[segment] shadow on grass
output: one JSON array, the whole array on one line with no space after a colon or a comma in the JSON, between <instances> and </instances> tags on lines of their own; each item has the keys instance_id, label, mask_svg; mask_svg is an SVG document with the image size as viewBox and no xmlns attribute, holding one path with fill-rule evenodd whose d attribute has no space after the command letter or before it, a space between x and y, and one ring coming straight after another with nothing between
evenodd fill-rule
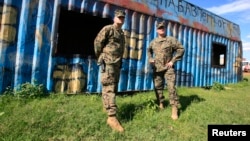
<instances>
[{"instance_id":1,"label":"shadow on grass","mask_svg":"<svg viewBox=\"0 0 250 141\"><path fill-rule=\"evenodd\" d=\"M121 119L127 122L128 121L129 121L133 120L134 114L135 116L135 112L138 108L137 109L137 105L130 103L128 104L124 104L119 107L119 115L120 119Z\"/></svg>"},{"instance_id":2,"label":"shadow on grass","mask_svg":"<svg viewBox=\"0 0 250 141\"><path fill-rule=\"evenodd\" d=\"M180 109L184 112L188 106L189 106L193 103L198 103L206 100L203 98L201 98L197 95L191 95L189 96L179 96L179 101L181 105L181 108Z\"/></svg>"},{"instance_id":3,"label":"shadow on grass","mask_svg":"<svg viewBox=\"0 0 250 141\"><path fill-rule=\"evenodd\" d=\"M156 100L150 99L142 103L138 104L130 103L121 105L119 108L119 119L121 119L126 122L129 121L133 120L134 116L135 116L136 112L139 112L145 109L149 108L153 110L159 110L159 108ZM197 95L193 94L195 95L185 96L179 96L179 99L181 106L180 110L183 112L187 109L188 106L191 106L192 103L198 103L206 100L202 98L201 98ZM164 103L166 109L169 105L170 107L169 102L167 98Z\"/></svg>"},{"instance_id":4,"label":"shadow on grass","mask_svg":"<svg viewBox=\"0 0 250 141\"><path fill-rule=\"evenodd\" d=\"M126 121L130 121L133 120L134 117L137 112L141 112L141 111L145 110L149 109L147 110L159 111L160 109L158 105L158 104L157 100L152 99L148 99L146 100L141 103L130 103L124 104L119 107L119 118L124 120L126 123ZM166 101L164 103L165 107L167 107L169 103L170 102Z\"/></svg>"}]
</instances>

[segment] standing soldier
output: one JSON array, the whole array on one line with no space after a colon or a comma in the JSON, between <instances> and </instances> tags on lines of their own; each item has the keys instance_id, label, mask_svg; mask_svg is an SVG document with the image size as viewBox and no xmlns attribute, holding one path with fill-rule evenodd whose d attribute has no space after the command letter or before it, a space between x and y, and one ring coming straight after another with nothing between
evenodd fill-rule
<instances>
[{"instance_id":1,"label":"standing soldier","mask_svg":"<svg viewBox=\"0 0 250 141\"><path fill-rule=\"evenodd\" d=\"M115 99L116 97L118 86L119 79L120 75L120 70L122 61L122 57L124 52L125 44L125 38L124 33L122 30L122 25L124 24L125 16L125 12L121 10L117 10L115 11L114 20L113 18L114 23L110 25L103 27L96 37L94 41L94 47L95 53L98 59L98 63L101 67L101 73L102 93L102 97L103 105L106 110L108 116L107 123L111 128L122 133L124 130L117 118L116 113L117 115L117 107Z\"/></svg>"},{"instance_id":2,"label":"standing soldier","mask_svg":"<svg viewBox=\"0 0 250 141\"><path fill-rule=\"evenodd\" d=\"M160 109L164 109L164 102L165 96L164 98L163 91L165 82L165 78L167 82L167 87L169 94L169 98L170 104L172 107L172 113L171 117L175 120L178 119L178 107L179 103L178 96L175 85L176 80L176 76L174 68L174 63L182 58L182 57L184 53L184 49L180 42L176 39L174 37L166 36L165 29L165 22L161 22L157 23L157 31L158 37L156 38L151 41L147 51L149 60L149 62L153 67L154 72L153 73L154 88L156 96Z\"/></svg>"}]
</instances>

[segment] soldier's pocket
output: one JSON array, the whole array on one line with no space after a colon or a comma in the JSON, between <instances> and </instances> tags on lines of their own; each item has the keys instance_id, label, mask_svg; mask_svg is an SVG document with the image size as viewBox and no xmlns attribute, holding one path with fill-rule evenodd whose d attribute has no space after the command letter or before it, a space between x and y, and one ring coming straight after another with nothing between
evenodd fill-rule
<instances>
[{"instance_id":1,"label":"soldier's pocket","mask_svg":"<svg viewBox=\"0 0 250 141\"><path fill-rule=\"evenodd\" d=\"M115 81L114 74L108 73L103 73L102 77L101 82L103 85L113 84Z\"/></svg>"},{"instance_id":2,"label":"soldier's pocket","mask_svg":"<svg viewBox=\"0 0 250 141\"><path fill-rule=\"evenodd\" d=\"M175 72L174 68L170 68L167 70L167 74L174 74Z\"/></svg>"}]
</instances>

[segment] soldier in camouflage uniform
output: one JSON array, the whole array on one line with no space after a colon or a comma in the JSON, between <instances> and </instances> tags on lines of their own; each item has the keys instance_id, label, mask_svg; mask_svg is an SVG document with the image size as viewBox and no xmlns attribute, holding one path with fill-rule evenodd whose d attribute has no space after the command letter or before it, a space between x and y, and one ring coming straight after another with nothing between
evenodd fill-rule
<instances>
[{"instance_id":1,"label":"soldier in camouflage uniform","mask_svg":"<svg viewBox=\"0 0 250 141\"><path fill-rule=\"evenodd\" d=\"M122 29L122 25L124 24L125 16L125 12L121 10L116 10L115 12L114 19L114 23L110 25L103 27L96 37L94 41L94 47L95 53L98 59L97 63L101 66L101 72L102 94L102 99L104 108L105 108L108 115L107 124L113 129L120 132L123 132L124 130L117 118L116 116L117 112L117 108L116 101L115 101L120 74L120 70L122 63L122 57L124 52L125 44L125 38L124 33Z\"/></svg>"},{"instance_id":2,"label":"soldier in camouflage uniform","mask_svg":"<svg viewBox=\"0 0 250 141\"><path fill-rule=\"evenodd\" d=\"M169 98L170 104L172 107L172 114L171 116L173 120L178 119L178 107L179 103L178 96L176 90L175 84L176 80L176 76L174 68L174 63L182 58L182 57L184 53L184 49L180 42L176 39L174 37L166 36L165 31L165 22L158 22L157 25L157 31L158 37L151 41L147 51L148 55L149 62L153 67L154 72L153 73L154 88L156 96L160 109L164 109L164 97L163 92L165 80L166 80L167 84L167 88L169 93Z\"/></svg>"}]
</instances>

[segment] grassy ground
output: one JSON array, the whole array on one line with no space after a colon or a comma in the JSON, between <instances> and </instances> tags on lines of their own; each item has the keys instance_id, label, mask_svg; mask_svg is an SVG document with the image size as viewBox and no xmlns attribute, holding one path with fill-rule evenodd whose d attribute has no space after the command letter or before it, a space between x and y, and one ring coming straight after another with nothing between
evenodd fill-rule
<instances>
[{"instance_id":1,"label":"grassy ground","mask_svg":"<svg viewBox=\"0 0 250 141\"><path fill-rule=\"evenodd\" d=\"M210 124L250 124L250 102L249 104L250 97L250 75L243 75L249 80L235 84L229 84L225 86L225 90L218 91L212 89L208 90L201 88L192 88L180 87L178 90L181 105L180 110L180 118L176 121L171 120L171 109L169 105L163 110L159 110L155 102L155 96L153 92L148 92L138 93L131 95L125 95L117 96L117 103L119 107L118 117L125 129L125 133L118 133L110 129L106 124L106 115L102 109L101 95L95 94L90 95L86 94L69 96L61 94L52 94L48 97L44 98L28 99L18 99L7 96L0 96L0 141L47 141L124 141L160 141L164 140L175 141L207 141L207 126ZM167 97L167 90L164 95Z\"/></svg>"}]
</instances>

